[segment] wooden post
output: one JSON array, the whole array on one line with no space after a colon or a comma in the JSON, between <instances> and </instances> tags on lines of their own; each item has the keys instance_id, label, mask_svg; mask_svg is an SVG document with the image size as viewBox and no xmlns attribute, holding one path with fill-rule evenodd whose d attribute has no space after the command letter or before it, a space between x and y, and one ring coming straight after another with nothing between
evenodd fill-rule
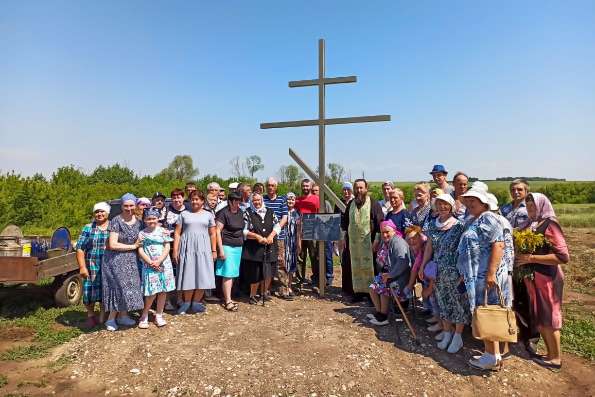
<instances>
[{"instance_id":1,"label":"wooden post","mask_svg":"<svg viewBox=\"0 0 595 397\"><path fill-rule=\"evenodd\" d=\"M294 127L313 126L317 125L319 129L319 169L318 178L313 178L311 170L290 150L290 154L296 161L313 179L317 180L320 187L319 207L319 213L325 213L325 192L332 192L326 184L325 168L325 126L338 124L361 123L385 121L391 121L391 115L360 116L356 117L333 118L327 119L325 116L325 86L333 84L354 83L358 80L356 76L349 76L329 78L325 78L325 43L324 39L319 39L318 44L318 79L290 81L288 86L292 88L314 86L318 86L319 115L317 119L302 120L270 123L261 123L259 128L264 129ZM325 241L318 242L319 260L319 295L324 297L326 282L325 245ZM334 194L328 196L334 200L338 200Z\"/></svg>"},{"instance_id":2,"label":"wooden post","mask_svg":"<svg viewBox=\"0 0 595 397\"><path fill-rule=\"evenodd\" d=\"M325 85L324 81L325 73L325 44L324 39L319 39L319 55L318 73L319 82L318 84L319 92L319 175L320 185L326 184L325 173L325 126L324 122L325 118ZM325 241L319 241L319 294L324 297L326 282L326 270ZM319 190L319 201L320 199L319 213L325 213L325 196L324 191L321 187Z\"/></svg>"}]
</instances>

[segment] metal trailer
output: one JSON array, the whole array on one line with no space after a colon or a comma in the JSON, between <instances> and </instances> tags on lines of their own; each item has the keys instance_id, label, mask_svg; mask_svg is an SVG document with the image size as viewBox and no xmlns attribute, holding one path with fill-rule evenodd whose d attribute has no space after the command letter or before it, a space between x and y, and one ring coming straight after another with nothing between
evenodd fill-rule
<instances>
[{"instance_id":1,"label":"metal trailer","mask_svg":"<svg viewBox=\"0 0 595 397\"><path fill-rule=\"evenodd\" d=\"M76 252L65 252L62 254L51 258L40 260L36 257L0 256L0 284L7 284L11 285L20 284L32 284L51 277L55 277L51 287L56 305L63 307L80 304L83 292L83 285L82 280L79 275L79 268L76 259Z\"/></svg>"}]
</instances>

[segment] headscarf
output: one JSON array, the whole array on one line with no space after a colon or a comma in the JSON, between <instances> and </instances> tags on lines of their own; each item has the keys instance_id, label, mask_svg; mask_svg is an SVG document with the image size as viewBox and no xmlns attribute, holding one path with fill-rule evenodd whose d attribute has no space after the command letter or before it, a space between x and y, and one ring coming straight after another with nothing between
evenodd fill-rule
<instances>
[{"instance_id":1,"label":"headscarf","mask_svg":"<svg viewBox=\"0 0 595 397\"><path fill-rule=\"evenodd\" d=\"M447 231L453 226L457 223L458 219L451 215L446 221L442 222L439 219L439 217L436 217L435 221L434 221L437 228L441 231Z\"/></svg>"},{"instance_id":2,"label":"headscarf","mask_svg":"<svg viewBox=\"0 0 595 397\"><path fill-rule=\"evenodd\" d=\"M123 204L128 201L132 201L136 206L137 197L134 194L130 193L125 193L121 198L121 203Z\"/></svg>"},{"instance_id":3,"label":"headscarf","mask_svg":"<svg viewBox=\"0 0 595 397\"><path fill-rule=\"evenodd\" d=\"M136 200L136 205L138 206L140 204L144 204L148 206L151 206L151 200L146 197L141 197Z\"/></svg>"},{"instance_id":4,"label":"headscarf","mask_svg":"<svg viewBox=\"0 0 595 397\"><path fill-rule=\"evenodd\" d=\"M549 199L544 194L538 193L529 193L528 195L532 196L534 202L536 207L537 213L537 221L540 222L546 219L552 219L557 221L556 215L553 207Z\"/></svg>"},{"instance_id":5,"label":"headscarf","mask_svg":"<svg viewBox=\"0 0 595 397\"><path fill-rule=\"evenodd\" d=\"M292 192L288 192L286 195L286 198L291 198L296 199L296 194Z\"/></svg>"},{"instance_id":6,"label":"headscarf","mask_svg":"<svg viewBox=\"0 0 595 397\"><path fill-rule=\"evenodd\" d=\"M381 230L386 227L389 227L394 230L395 234L401 237L403 236L401 232L398 229L392 220L389 219L389 220L382 221L380 224L380 228Z\"/></svg>"},{"instance_id":7,"label":"headscarf","mask_svg":"<svg viewBox=\"0 0 595 397\"><path fill-rule=\"evenodd\" d=\"M265 214L267 209L267 208L264 201L263 195L259 195L262 197L261 202L261 207L257 209L254 205L254 203L251 199L250 202L250 207L253 212L261 215L264 216L263 214Z\"/></svg>"},{"instance_id":8,"label":"headscarf","mask_svg":"<svg viewBox=\"0 0 595 397\"><path fill-rule=\"evenodd\" d=\"M93 212L98 211L98 210L105 211L108 215L110 212L111 208L109 204L105 202L99 202L95 204L93 208Z\"/></svg>"},{"instance_id":9,"label":"headscarf","mask_svg":"<svg viewBox=\"0 0 595 397\"><path fill-rule=\"evenodd\" d=\"M353 186L351 182L347 181L343 183L342 188L343 189L347 189L352 191L353 190Z\"/></svg>"},{"instance_id":10,"label":"headscarf","mask_svg":"<svg viewBox=\"0 0 595 397\"><path fill-rule=\"evenodd\" d=\"M160 212L155 208L149 208L144 211L144 218L153 217L159 218L160 216Z\"/></svg>"}]
</instances>

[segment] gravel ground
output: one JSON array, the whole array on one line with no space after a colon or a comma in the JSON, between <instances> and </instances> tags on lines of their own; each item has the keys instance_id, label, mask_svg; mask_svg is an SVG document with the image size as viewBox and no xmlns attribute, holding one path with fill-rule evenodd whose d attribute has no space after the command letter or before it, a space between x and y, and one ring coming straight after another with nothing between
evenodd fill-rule
<instances>
[{"instance_id":1,"label":"gravel ground","mask_svg":"<svg viewBox=\"0 0 595 397\"><path fill-rule=\"evenodd\" d=\"M360 395L364 396L443 395L450 393L459 395L593 395L594 368L573 357L566 357L565 370L557 374L538 366L525 358L522 352L506 362L499 373L483 373L470 368L466 362L481 346L467 334L465 348L454 356L437 349L430 333L424 329L421 315L416 316L415 322L419 335L417 344L401 320L395 326L373 327L366 323L365 316L373 310L367 304L349 305L341 300L336 288L325 299L305 295L292 302L275 299L264 307L242 304L236 313L227 312L217 305L209 305L207 314L167 317L169 325L161 330L153 326L148 330L130 329L112 333L105 331L84 335L69 344L64 354L72 358L70 379L73 390L83 390L91 386L96 393L107 395L141 395L174 396L192 395L323 396Z\"/></svg>"}]
</instances>

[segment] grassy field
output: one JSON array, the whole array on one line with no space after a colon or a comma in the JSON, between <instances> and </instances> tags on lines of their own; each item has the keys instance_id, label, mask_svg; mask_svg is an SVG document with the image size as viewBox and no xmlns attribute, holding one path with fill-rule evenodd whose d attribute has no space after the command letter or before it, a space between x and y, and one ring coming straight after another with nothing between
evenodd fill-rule
<instances>
[{"instance_id":1,"label":"grassy field","mask_svg":"<svg viewBox=\"0 0 595 397\"><path fill-rule=\"evenodd\" d=\"M595 204L555 204L554 206L556 214L563 227L591 228L595 228Z\"/></svg>"},{"instance_id":2,"label":"grassy field","mask_svg":"<svg viewBox=\"0 0 595 397\"><path fill-rule=\"evenodd\" d=\"M561 339L562 347L564 351L578 355L595 363L595 313L592 307L586 306L583 302L577 301L570 301L564 305L564 325L561 334Z\"/></svg>"}]
</instances>

